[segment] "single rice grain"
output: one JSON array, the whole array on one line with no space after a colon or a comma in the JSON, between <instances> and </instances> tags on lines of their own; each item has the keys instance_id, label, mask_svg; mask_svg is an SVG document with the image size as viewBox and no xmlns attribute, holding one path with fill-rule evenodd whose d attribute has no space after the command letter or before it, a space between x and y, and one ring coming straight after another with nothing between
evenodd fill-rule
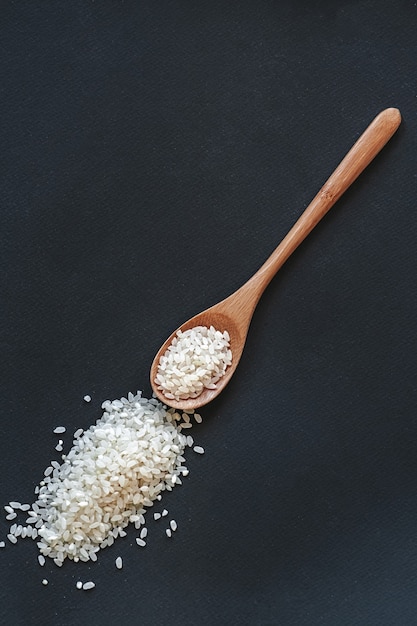
<instances>
[{"instance_id":1,"label":"single rice grain","mask_svg":"<svg viewBox=\"0 0 417 626\"><path fill-rule=\"evenodd\" d=\"M84 591L85 590L89 590L94 588L95 587L95 583L92 581L88 581L84 583L82 587Z\"/></svg>"}]
</instances>

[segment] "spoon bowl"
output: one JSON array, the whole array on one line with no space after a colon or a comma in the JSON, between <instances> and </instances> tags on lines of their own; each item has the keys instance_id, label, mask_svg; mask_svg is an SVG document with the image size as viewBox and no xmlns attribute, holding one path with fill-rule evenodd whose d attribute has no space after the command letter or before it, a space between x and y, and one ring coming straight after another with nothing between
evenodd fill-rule
<instances>
[{"instance_id":1,"label":"spoon bowl","mask_svg":"<svg viewBox=\"0 0 417 626\"><path fill-rule=\"evenodd\" d=\"M303 240L379 152L396 131L401 121L400 111L395 108L387 108L378 115L359 138L278 246L257 272L239 289L222 301L189 319L168 337L154 358L150 373L151 386L156 397L164 403L177 409L189 410L198 408L210 402L225 388L235 371L243 351L249 326L256 306L263 292L275 274ZM227 330L230 337L230 348L232 352L232 362L217 383L215 389L205 389L195 398L176 400L166 398L162 391L158 389L155 379L160 359L172 342L178 330L185 331L198 326L211 326L222 332Z\"/></svg>"},{"instance_id":2,"label":"spoon bowl","mask_svg":"<svg viewBox=\"0 0 417 626\"><path fill-rule=\"evenodd\" d=\"M223 389L227 385L237 366L241 356L245 342L247 333L247 329L242 329L230 313L223 313L220 305L225 304L227 299L220 303L194 316L181 325L181 327L172 333L164 343L155 358L152 364L150 377L153 382L156 376L160 357L165 353L175 337L178 330L185 331L198 326L213 326L217 329L222 331L227 330L230 337L230 348L232 352L232 364L228 366L224 374L216 384L216 389L207 389L206 387L198 397L179 400L167 399L154 383L153 390L158 399L174 408L184 410L196 409L212 401Z\"/></svg>"}]
</instances>

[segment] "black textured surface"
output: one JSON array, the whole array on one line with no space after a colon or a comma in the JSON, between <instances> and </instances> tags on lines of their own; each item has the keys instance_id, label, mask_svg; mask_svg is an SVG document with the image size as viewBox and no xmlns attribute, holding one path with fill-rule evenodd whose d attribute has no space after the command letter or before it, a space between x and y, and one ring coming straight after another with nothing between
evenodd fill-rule
<instances>
[{"instance_id":1,"label":"black textured surface","mask_svg":"<svg viewBox=\"0 0 417 626\"><path fill-rule=\"evenodd\" d=\"M201 411L205 422L192 433L207 455L188 454L190 477L164 503L180 525L172 542L164 538L161 524L149 522L149 544L143 551L134 545L135 532L100 554L97 565L37 566L35 544L28 541L0 550L0 623L12 626L200 625L297 626L415 626L417 611L417 430L415 353L417 333L416 195L417 7L413 1L288 1L276 2L99 1L3 2L0 29L1 148L0 239L2 437L0 460L2 505L11 500L31 501L33 489L55 452L54 426L64 424L70 433L99 418L101 402L139 388L149 397L148 370L157 348L178 323L234 291L261 265L371 119L386 106L399 106L404 121L397 135L273 280L258 307L237 375L219 399ZM93 592L79 592L74 585L77 579L96 581ZM113 567L117 555L125 557L122 572ZM0 539L6 538L7 524L0 520ZM82 399L87 392L94 398L88 406Z\"/></svg>"}]
</instances>

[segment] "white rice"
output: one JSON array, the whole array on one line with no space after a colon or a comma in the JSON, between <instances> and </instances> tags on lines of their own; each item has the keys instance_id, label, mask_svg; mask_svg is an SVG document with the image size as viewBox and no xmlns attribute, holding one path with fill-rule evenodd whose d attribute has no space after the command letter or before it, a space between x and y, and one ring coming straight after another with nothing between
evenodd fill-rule
<instances>
[{"instance_id":1,"label":"white rice","mask_svg":"<svg viewBox=\"0 0 417 626\"><path fill-rule=\"evenodd\" d=\"M183 468L184 459L182 455L186 445L186 437L179 432L172 409L168 410L155 399L149 400L142 398L139 393L130 400L125 399L103 403L104 413L101 419L74 441L72 448L62 463L54 462L44 471L45 477L40 486L37 501L32 507L30 519L35 521L39 537L38 546L42 554L60 562L67 558L88 561L99 549L107 546L111 537L126 536L124 529L130 521L143 523L143 513L165 489L171 490Z\"/></svg>"},{"instance_id":2,"label":"white rice","mask_svg":"<svg viewBox=\"0 0 417 626\"><path fill-rule=\"evenodd\" d=\"M86 581L82 586L83 590L89 590L94 588L95 587L95 583L91 581Z\"/></svg>"},{"instance_id":3,"label":"white rice","mask_svg":"<svg viewBox=\"0 0 417 626\"><path fill-rule=\"evenodd\" d=\"M177 522L175 520L171 520L170 523L170 527L173 532L175 532L176 531L178 526L177 527Z\"/></svg>"},{"instance_id":4,"label":"white rice","mask_svg":"<svg viewBox=\"0 0 417 626\"><path fill-rule=\"evenodd\" d=\"M230 349L230 338L227 331L222 332L212 327L198 326L183 332L177 331L176 336L164 354L161 356L155 380L158 388L168 400L180 400L198 397L205 389L215 389L218 382L232 362L232 353Z\"/></svg>"},{"instance_id":5,"label":"white rice","mask_svg":"<svg viewBox=\"0 0 417 626\"><path fill-rule=\"evenodd\" d=\"M200 446L194 446L193 450L195 450L193 451L199 454L204 454L204 448Z\"/></svg>"},{"instance_id":6,"label":"white rice","mask_svg":"<svg viewBox=\"0 0 417 626\"><path fill-rule=\"evenodd\" d=\"M47 584L48 586L48 581L47 579L43 579L42 582L42 584L46 586Z\"/></svg>"},{"instance_id":7,"label":"white rice","mask_svg":"<svg viewBox=\"0 0 417 626\"><path fill-rule=\"evenodd\" d=\"M0 548L5 548L5 543L4 541L0 541Z\"/></svg>"},{"instance_id":8,"label":"white rice","mask_svg":"<svg viewBox=\"0 0 417 626\"><path fill-rule=\"evenodd\" d=\"M167 528L165 532L166 532L167 537L171 537L172 536L172 532L170 528Z\"/></svg>"},{"instance_id":9,"label":"white rice","mask_svg":"<svg viewBox=\"0 0 417 626\"><path fill-rule=\"evenodd\" d=\"M16 544L18 536L36 539L39 550L38 561L42 567L45 563L45 557L50 557L59 568L67 557L75 561L97 561L98 550L112 545L116 538L126 536L125 528L131 521L138 530L145 524L144 514L162 495L165 490L171 491L174 485L182 483L180 477L188 474L183 455L185 448L193 443L192 437L181 434L179 423L191 425L188 414L175 412L154 399L147 400L138 392L120 400L103 402L103 416L87 430L78 429L74 434L73 446L67 455L62 455L62 462L52 461L45 471L43 480L35 487L36 501L31 505L13 501L4 507L7 519L16 519L16 509L26 512L26 525L13 523L6 538ZM147 528L143 526L136 541L140 547L146 546ZM178 528L175 520L171 520L170 527L165 531L168 537ZM155 521L169 514L164 508L162 512L154 512ZM123 558L119 557L114 561L117 568L122 570ZM63 426L54 430L62 433ZM0 547L6 546L3 540Z\"/></svg>"},{"instance_id":10,"label":"white rice","mask_svg":"<svg viewBox=\"0 0 417 626\"><path fill-rule=\"evenodd\" d=\"M76 588L78 589L82 589L83 585L84 584L80 581L77 581L76 584Z\"/></svg>"},{"instance_id":11,"label":"white rice","mask_svg":"<svg viewBox=\"0 0 417 626\"><path fill-rule=\"evenodd\" d=\"M85 395L83 399L84 399L84 401L88 403L91 402L91 396L89 395Z\"/></svg>"},{"instance_id":12,"label":"white rice","mask_svg":"<svg viewBox=\"0 0 417 626\"><path fill-rule=\"evenodd\" d=\"M53 430L53 433L58 434L60 434L65 433L66 429L65 427L59 426Z\"/></svg>"}]
</instances>

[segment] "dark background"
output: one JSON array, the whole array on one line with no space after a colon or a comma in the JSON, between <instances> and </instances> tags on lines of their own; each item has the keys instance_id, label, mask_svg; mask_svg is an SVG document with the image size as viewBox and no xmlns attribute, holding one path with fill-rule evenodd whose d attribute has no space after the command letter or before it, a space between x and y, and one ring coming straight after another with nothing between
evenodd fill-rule
<instances>
[{"instance_id":1,"label":"dark background","mask_svg":"<svg viewBox=\"0 0 417 626\"><path fill-rule=\"evenodd\" d=\"M255 313L243 358L234 379L218 400L201 410L205 422L192 432L206 456L188 453L189 479L163 501L180 526L171 542L150 519L147 549L136 548L134 530L99 555L98 564L38 567L36 546L30 539L0 551L0 623L9 625L76 626L126 625L375 626L417 624L417 450L416 377L417 299L416 208L417 2L364 0L200 2L163 0L2 2L0 22L0 153L1 425L1 505L11 500L32 501L34 488L55 452L54 426L67 426L66 450L74 429L88 426L100 416L100 403L139 388L149 398L148 372L153 356L167 335L182 321L233 292L262 264L372 118L385 107L399 106L404 121L395 137L271 282ZM77 579L96 581L92 592L77 591ZM113 567L117 555L125 557L122 572ZM0 521L0 539L5 539L8 523Z\"/></svg>"}]
</instances>

